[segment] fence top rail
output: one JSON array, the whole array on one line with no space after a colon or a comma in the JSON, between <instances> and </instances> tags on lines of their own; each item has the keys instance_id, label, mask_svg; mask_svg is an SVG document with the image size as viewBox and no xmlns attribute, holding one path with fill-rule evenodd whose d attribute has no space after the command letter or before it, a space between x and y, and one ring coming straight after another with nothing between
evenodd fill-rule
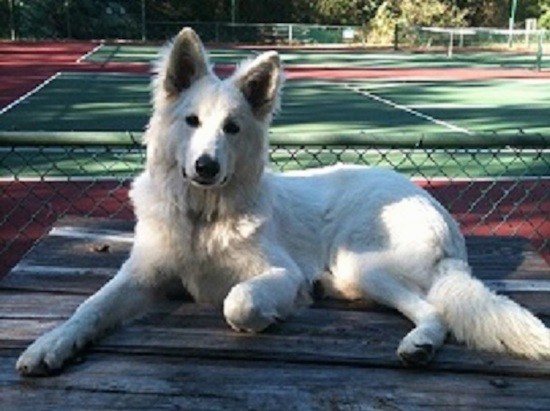
<instances>
[{"instance_id":1,"label":"fence top rail","mask_svg":"<svg viewBox=\"0 0 550 411\"><path fill-rule=\"evenodd\" d=\"M422 134L385 133L375 134L363 132L349 133L336 133L315 135L287 134L283 135L275 133L270 135L270 144L276 146L359 146L402 148L426 148L439 149L466 148L497 148L501 147L532 148L550 148L550 136L539 133L525 133L515 131L511 132L479 133L471 135L466 135L458 133ZM142 143L143 132L127 131L123 132L67 131L60 132L44 131L35 132L31 131L0 131L0 147L35 146L45 147L74 146L136 146Z\"/></svg>"}]
</instances>

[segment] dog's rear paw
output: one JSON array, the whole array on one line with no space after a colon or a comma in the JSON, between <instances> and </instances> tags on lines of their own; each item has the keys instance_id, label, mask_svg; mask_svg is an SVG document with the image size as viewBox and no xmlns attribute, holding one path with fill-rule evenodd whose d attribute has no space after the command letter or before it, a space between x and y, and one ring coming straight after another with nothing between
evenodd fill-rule
<instances>
[{"instance_id":1,"label":"dog's rear paw","mask_svg":"<svg viewBox=\"0 0 550 411\"><path fill-rule=\"evenodd\" d=\"M62 325L39 338L24 351L19 358L16 364L16 368L19 373L24 376L42 376L51 375L60 371L67 360L74 356L77 351L81 349L84 344L77 338L75 332L65 325Z\"/></svg>"},{"instance_id":2,"label":"dog's rear paw","mask_svg":"<svg viewBox=\"0 0 550 411\"><path fill-rule=\"evenodd\" d=\"M423 344L419 345L416 345L407 349L402 349L398 350L398 354L403 363L408 366L424 366L428 364L433 358L435 354L435 347L431 344Z\"/></svg>"},{"instance_id":3,"label":"dog's rear paw","mask_svg":"<svg viewBox=\"0 0 550 411\"><path fill-rule=\"evenodd\" d=\"M443 343L445 336L444 329L437 327L417 327L407 334L400 343L397 353L403 363L409 366L426 366L433 358L437 350Z\"/></svg>"}]
</instances>

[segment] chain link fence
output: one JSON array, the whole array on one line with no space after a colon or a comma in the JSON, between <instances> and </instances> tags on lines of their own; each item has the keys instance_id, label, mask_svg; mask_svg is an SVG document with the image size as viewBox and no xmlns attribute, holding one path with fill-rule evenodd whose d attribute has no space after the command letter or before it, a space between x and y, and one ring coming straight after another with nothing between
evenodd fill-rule
<instances>
[{"instance_id":1,"label":"chain link fence","mask_svg":"<svg viewBox=\"0 0 550 411\"><path fill-rule=\"evenodd\" d=\"M547 137L537 136L530 139L520 137L506 141L499 139L486 140L483 147L473 140L457 146L457 139L392 139L388 137L332 142L301 143L276 137L272 138L270 157L273 169L283 171L308 168L341 162L393 168L408 175L434 195L459 221L465 234L476 235L520 236L530 239L534 247L550 261L550 153ZM145 158L145 148L135 139L125 143L110 144L65 142L61 143L32 143L21 140L2 138L0 145L0 277L15 265L36 240L43 236L58 219L67 215L132 219L133 215L127 195L132 177L143 169Z\"/></svg>"},{"instance_id":2,"label":"chain link fence","mask_svg":"<svg viewBox=\"0 0 550 411\"><path fill-rule=\"evenodd\" d=\"M458 28L444 27L402 26L397 26L394 40L396 48L407 47L423 48L427 49L434 48L442 48L446 50L452 47L462 51L474 51L482 49L503 49L536 50L540 43L547 47L550 42L550 30L540 29L512 29L477 27L462 27Z\"/></svg>"},{"instance_id":3,"label":"chain link fence","mask_svg":"<svg viewBox=\"0 0 550 411\"><path fill-rule=\"evenodd\" d=\"M278 16L286 22L284 13L275 16L265 15L257 15L255 20L236 20L237 16L233 14L229 3L218 5L216 14L207 16L191 4L157 4L151 1L139 0L116 1L112 0L93 0L81 1L59 0L0 0L0 38L21 39L118 39L148 41L165 41L175 35L183 26L192 26L205 42L261 44L335 44L361 41L363 33L361 27L309 24L263 23L251 23L255 21L271 21ZM243 18L254 18L249 15L251 4L242 4ZM207 20L197 21L197 17Z\"/></svg>"},{"instance_id":4,"label":"chain link fence","mask_svg":"<svg viewBox=\"0 0 550 411\"><path fill-rule=\"evenodd\" d=\"M541 69L547 68L547 58L550 47L550 30L542 29L516 29L512 30L499 28L465 27L458 28L446 27L429 27L396 25L394 33L394 50L405 49L412 49L427 52L445 54L449 61L462 62L479 65L484 65L497 63L502 67L521 67Z\"/></svg>"}]
</instances>

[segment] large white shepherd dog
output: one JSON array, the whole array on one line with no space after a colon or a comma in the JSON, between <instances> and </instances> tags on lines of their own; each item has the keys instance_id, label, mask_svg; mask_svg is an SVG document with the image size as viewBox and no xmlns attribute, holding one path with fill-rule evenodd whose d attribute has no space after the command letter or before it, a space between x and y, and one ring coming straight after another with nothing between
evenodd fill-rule
<instances>
[{"instance_id":1,"label":"large white shepherd dog","mask_svg":"<svg viewBox=\"0 0 550 411\"><path fill-rule=\"evenodd\" d=\"M147 169L135 180L131 193L137 217L134 245L130 257L111 281L81 305L67 322L36 340L19 358L16 368L24 375L46 374L60 369L69 358L112 326L148 310L160 286L178 277L195 300L221 305L228 324L237 331L260 332L274 322L287 317L308 300L314 282L320 281L327 295L352 299L368 297L399 310L417 326L400 342L397 353L406 364L426 364L443 343L449 330L457 340L477 349L511 353L533 359L550 357L550 331L532 314L506 297L495 295L471 275L463 238L456 223L438 202L399 174L385 169L350 166L338 166L281 175L267 172L268 130L273 114L278 109L282 78L280 59L273 51L241 64L232 76L222 81L213 74L203 47L196 33L188 28L181 31L166 51L154 83L154 111L146 133L147 149Z\"/></svg>"}]
</instances>

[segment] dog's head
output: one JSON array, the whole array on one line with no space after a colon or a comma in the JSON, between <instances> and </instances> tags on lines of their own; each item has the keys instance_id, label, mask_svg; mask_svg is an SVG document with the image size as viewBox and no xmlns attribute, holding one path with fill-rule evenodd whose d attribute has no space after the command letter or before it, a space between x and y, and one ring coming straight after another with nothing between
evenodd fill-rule
<instances>
[{"instance_id":1,"label":"dog's head","mask_svg":"<svg viewBox=\"0 0 550 411\"><path fill-rule=\"evenodd\" d=\"M279 108L279 94L282 84L282 72L277 52L267 52L241 64L230 77L221 80L213 73L203 46L197 34L191 28L185 28L176 37L165 53L165 57L160 63L154 85L153 102L155 112L149 128L156 129L148 139L158 139L155 150L161 150L174 167L178 167L182 178L196 187L208 189L221 187L229 183L234 175L241 174L240 179L260 174L265 166L268 143L267 131L273 115Z\"/></svg>"}]
</instances>

